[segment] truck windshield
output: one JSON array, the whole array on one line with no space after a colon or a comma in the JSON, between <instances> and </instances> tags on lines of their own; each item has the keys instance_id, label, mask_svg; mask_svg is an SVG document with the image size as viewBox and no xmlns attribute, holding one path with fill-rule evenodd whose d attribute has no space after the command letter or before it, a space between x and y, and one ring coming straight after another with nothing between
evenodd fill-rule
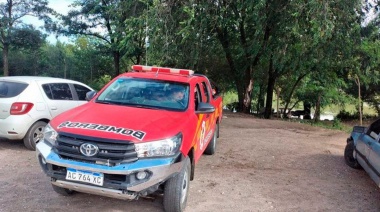
<instances>
[{"instance_id":1,"label":"truck windshield","mask_svg":"<svg viewBox=\"0 0 380 212\"><path fill-rule=\"evenodd\" d=\"M154 109L160 109L182 111L187 109L189 101L189 85L180 83L167 81L136 78L119 78L107 87L99 96L96 101L98 103L113 104L147 108Z\"/></svg>"}]
</instances>

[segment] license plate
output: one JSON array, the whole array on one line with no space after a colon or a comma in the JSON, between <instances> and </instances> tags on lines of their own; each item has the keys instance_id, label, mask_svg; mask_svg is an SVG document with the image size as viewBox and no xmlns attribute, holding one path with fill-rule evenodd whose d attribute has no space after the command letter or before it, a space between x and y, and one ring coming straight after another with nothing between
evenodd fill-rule
<instances>
[{"instance_id":1,"label":"license plate","mask_svg":"<svg viewBox=\"0 0 380 212\"><path fill-rule=\"evenodd\" d=\"M69 180L83 182L92 184L102 186L103 184L104 177L102 173L96 173L87 171L83 171L70 168L67 168L66 180Z\"/></svg>"}]
</instances>

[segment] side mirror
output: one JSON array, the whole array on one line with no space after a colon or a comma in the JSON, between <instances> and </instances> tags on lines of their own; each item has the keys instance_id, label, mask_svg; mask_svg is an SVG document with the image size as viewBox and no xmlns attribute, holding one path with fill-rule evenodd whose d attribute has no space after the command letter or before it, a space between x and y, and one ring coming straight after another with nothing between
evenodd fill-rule
<instances>
[{"instance_id":1,"label":"side mirror","mask_svg":"<svg viewBox=\"0 0 380 212\"><path fill-rule=\"evenodd\" d=\"M198 104L198 107L196 111L194 112L197 114L207 114L212 113L216 110L215 109L211 104L207 103L202 103L202 102Z\"/></svg>"},{"instance_id":2,"label":"side mirror","mask_svg":"<svg viewBox=\"0 0 380 212\"><path fill-rule=\"evenodd\" d=\"M86 100L89 101L98 93L95 91L90 91L86 93Z\"/></svg>"}]
</instances>

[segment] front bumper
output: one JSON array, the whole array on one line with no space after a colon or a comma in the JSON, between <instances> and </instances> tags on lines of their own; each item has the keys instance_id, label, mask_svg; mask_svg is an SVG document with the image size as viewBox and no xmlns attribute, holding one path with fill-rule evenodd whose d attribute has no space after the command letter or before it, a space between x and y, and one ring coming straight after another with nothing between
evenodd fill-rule
<instances>
[{"instance_id":1,"label":"front bumper","mask_svg":"<svg viewBox=\"0 0 380 212\"><path fill-rule=\"evenodd\" d=\"M180 153L172 157L163 158L141 159L134 162L112 166L76 161L62 158L52 150L51 146L50 146L43 141L37 144L36 151L38 160L43 170L52 180L52 184L61 187L76 191L123 199L134 199L139 196L144 196L157 190L160 184L164 183L168 179L180 172L183 166L185 157ZM104 174L104 182L103 186L98 186L90 184L66 180L66 176L67 168L72 168L78 170L102 173ZM136 174L139 172L144 172L148 173L147 177L141 180L137 179Z\"/></svg>"}]
</instances>

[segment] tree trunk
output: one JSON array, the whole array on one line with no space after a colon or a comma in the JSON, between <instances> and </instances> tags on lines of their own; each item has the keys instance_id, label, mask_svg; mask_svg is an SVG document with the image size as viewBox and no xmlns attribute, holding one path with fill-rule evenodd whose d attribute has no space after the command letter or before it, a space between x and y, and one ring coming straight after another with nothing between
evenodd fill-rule
<instances>
[{"instance_id":1,"label":"tree trunk","mask_svg":"<svg viewBox=\"0 0 380 212\"><path fill-rule=\"evenodd\" d=\"M3 49L3 70L4 76L10 76L9 69L9 61L8 57L9 51L9 46L8 44L4 44Z\"/></svg>"},{"instance_id":2,"label":"tree trunk","mask_svg":"<svg viewBox=\"0 0 380 212\"><path fill-rule=\"evenodd\" d=\"M37 76L38 75L37 70L37 69L39 58L37 54L37 50L35 51L33 51L33 72L34 76Z\"/></svg>"},{"instance_id":3,"label":"tree trunk","mask_svg":"<svg viewBox=\"0 0 380 212\"><path fill-rule=\"evenodd\" d=\"M360 84L360 80L358 76L356 76L355 79L355 81L358 87L358 107L360 126L362 126L362 108L361 93Z\"/></svg>"},{"instance_id":4,"label":"tree trunk","mask_svg":"<svg viewBox=\"0 0 380 212\"><path fill-rule=\"evenodd\" d=\"M120 73L120 52L118 51L113 51L114 66L115 70L115 77L119 75Z\"/></svg>"},{"instance_id":5,"label":"tree trunk","mask_svg":"<svg viewBox=\"0 0 380 212\"><path fill-rule=\"evenodd\" d=\"M316 103L316 107L314 115L314 122L318 122L316 121L320 120L320 112L321 98L321 94L318 94L317 102Z\"/></svg>"},{"instance_id":6,"label":"tree trunk","mask_svg":"<svg viewBox=\"0 0 380 212\"><path fill-rule=\"evenodd\" d=\"M64 64L64 79L68 78L67 77L67 65L65 56L63 60Z\"/></svg>"},{"instance_id":7,"label":"tree trunk","mask_svg":"<svg viewBox=\"0 0 380 212\"><path fill-rule=\"evenodd\" d=\"M250 113L251 105L251 99L253 87L253 80L251 79L250 78L249 83L246 89L244 94L244 98L243 102L244 104L243 109L243 113Z\"/></svg>"},{"instance_id":8,"label":"tree trunk","mask_svg":"<svg viewBox=\"0 0 380 212\"><path fill-rule=\"evenodd\" d=\"M263 115L259 113L261 113L261 108L264 107L265 103L264 92L264 83L262 83L261 85L260 83L259 90L258 99L256 108L257 112L257 114L261 115Z\"/></svg>"},{"instance_id":9,"label":"tree trunk","mask_svg":"<svg viewBox=\"0 0 380 212\"><path fill-rule=\"evenodd\" d=\"M303 103L304 109L304 114L303 119L311 119L311 104L309 102L305 102Z\"/></svg>"},{"instance_id":10,"label":"tree trunk","mask_svg":"<svg viewBox=\"0 0 380 212\"><path fill-rule=\"evenodd\" d=\"M276 90L276 99L277 105L276 106L277 118L280 118L279 105L279 100L280 92L280 88L277 87Z\"/></svg>"},{"instance_id":11,"label":"tree trunk","mask_svg":"<svg viewBox=\"0 0 380 212\"><path fill-rule=\"evenodd\" d=\"M285 101L285 105L284 109L283 114L284 117L288 117L287 116L286 112L288 108L292 97L295 90L297 86L301 81L307 74L302 74L304 75L299 76L296 81L292 88L290 93L286 100Z\"/></svg>"},{"instance_id":12,"label":"tree trunk","mask_svg":"<svg viewBox=\"0 0 380 212\"><path fill-rule=\"evenodd\" d=\"M276 79L276 74L274 70L273 63L273 59L271 57L270 61L268 75L267 95L266 104L264 115L264 118L269 119L271 118L272 110L273 95L274 87Z\"/></svg>"}]
</instances>

